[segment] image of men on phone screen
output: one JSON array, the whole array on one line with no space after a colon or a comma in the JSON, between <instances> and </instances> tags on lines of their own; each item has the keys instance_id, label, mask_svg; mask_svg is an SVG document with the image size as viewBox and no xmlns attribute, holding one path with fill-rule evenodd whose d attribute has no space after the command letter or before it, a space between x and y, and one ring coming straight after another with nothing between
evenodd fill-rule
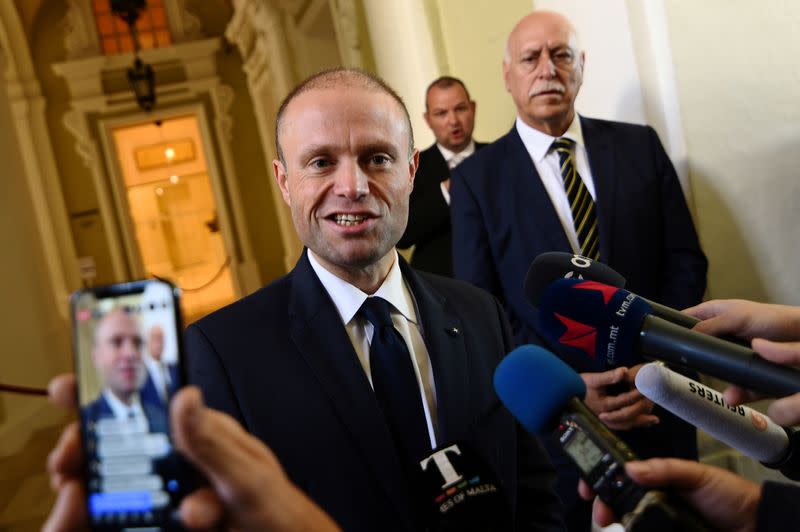
<instances>
[{"instance_id":1,"label":"image of men on phone screen","mask_svg":"<svg viewBox=\"0 0 800 532\"><path fill-rule=\"evenodd\" d=\"M164 328L157 323L147 329L146 338L147 355L143 359L147 371L145 381L140 391L142 401L162 406L168 405L170 399L177 389L178 375L177 365L168 363L163 356L165 339L164 334Z\"/></svg>"},{"instance_id":2,"label":"image of men on phone screen","mask_svg":"<svg viewBox=\"0 0 800 532\"><path fill-rule=\"evenodd\" d=\"M90 503L94 514L104 514L104 508L146 512L165 505L169 499L162 477L171 448L167 437L168 425L166 411L163 406L142 400L140 392L146 373L143 360L143 339L137 318L120 307L103 315L94 328L91 357L102 387L96 399L83 406L82 413L86 429L88 458L91 474L90 489L93 493Z\"/></svg>"}]
</instances>

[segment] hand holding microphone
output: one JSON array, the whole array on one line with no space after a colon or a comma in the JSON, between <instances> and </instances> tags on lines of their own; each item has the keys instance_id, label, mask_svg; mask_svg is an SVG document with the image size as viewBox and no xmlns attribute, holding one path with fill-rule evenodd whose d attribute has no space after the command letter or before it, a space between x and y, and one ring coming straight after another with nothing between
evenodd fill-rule
<instances>
[{"instance_id":1,"label":"hand holding microphone","mask_svg":"<svg viewBox=\"0 0 800 532\"><path fill-rule=\"evenodd\" d=\"M642 364L630 368L620 367L603 372L592 372L579 374L586 386L586 396L584 400L587 405L608 427L614 430L629 430L636 427L647 427L659 423L659 418L652 414L653 404L649 399L641 394L634 386L635 377ZM628 390L615 394L609 393L609 388L613 386L618 388L623 384Z\"/></svg>"},{"instance_id":2,"label":"hand holding microphone","mask_svg":"<svg viewBox=\"0 0 800 532\"><path fill-rule=\"evenodd\" d=\"M800 341L800 307L784 305L760 303L746 300L711 300L684 310L685 313L699 320L694 330L714 336L731 335L748 340L756 338L762 338L774 341Z\"/></svg>"},{"instance_id":3,"label":"hand holding microphone","mask_svg":"<svg viewBox=\"0 0 800 532\"><path fill-rule=\"evenodd\" d=\"M495 389L501 400L524 427L534 434L554 432L565 453L576 466L581 475L610 507L620 516L627 530L655 532L679 530L696 532L709 530L694 513L677 505L663 492L644 488L631 480L625 473L624 464L637 459L630 449L603 424L595 416L581 399L586 389L582 379L558 357L536 346L523 346L514 350L501 361L494 375Z\"/></svg>"},{"instance_id":4,"label":"hand holding microphone","mask_svg":"<svg viewBox=\"0 0 800 532\"><path fill-rule=\"evenodd\" d=\"M633 366L647 359L661 360L694 370L772 395L783 396L800 392L800 371L770 362L744 346L696 332L655 316L652 308L646 301L627 291L592 281L580 281L572 279L558 279L550 284L544 292L539 309L539 332L565 357L575 360L583 366L590 364L599 371L619 366Z\"/></svg>"},{"instance_id":5,"label":"hand holding microphone","mask_svg":"<svg viewBox=\"0 0 800 532\"><path fill-rule=\"evenodd\" d=\"M800 481L800 434L793 430L782 427L766 416L746 406L728 404L719 392L707 386L672 371L659 363L651 363L644 366L636 378L636 387L654 402L689 423L705 431L713 437L771 468L780 470L786 477Z\"/></svg>"},{"instance_id":6,"label":"hand holding microphone","mask_svg":"<svg viewBox=\"0 0 800 532\"><path fill-rule=\"evenodd\" d=\"M800 369L800 307L759 303L742 300L713 300L685 310L686 313L701 320L693 330L713 335L733 335L752 341L753 351L770 362ZM794 425L800 423L800 394L795 394L775 401L769 406L768 413L780 425ZM742 387L734 385L725 390L724 397L727 402L735 405L761 398L763 394L755 393Z\"/></svg>"},{"instance_id":7,"label":"hand holding microphone","mask_svg":"<svg viewBox=\"0 0 800 532\"><path fill-rule=\"evenodd\" d=\"M625 472L639 485L654 488L669 488L677 494L707 522L717 530L724 532L755 530L758 516L758 509L761 497L761 486L726 470L692 461L669 458L657 458L644 461L628 462L625 466ZM595 499L592 513L594 521L601 526L607 526L620 520L614 511L596 495L582 479L579 484L579 492L582 498L588 500Z\"/></svg>"}]
</instances>

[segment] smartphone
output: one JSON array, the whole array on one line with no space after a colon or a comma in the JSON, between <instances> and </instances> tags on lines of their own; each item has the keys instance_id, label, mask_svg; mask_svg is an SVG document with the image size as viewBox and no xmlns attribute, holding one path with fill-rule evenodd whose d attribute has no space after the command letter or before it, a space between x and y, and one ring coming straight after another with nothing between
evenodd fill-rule
<instances>
[{"instance_id":1,"label":"smartphone","mask_svg":"<svg viewBox=\"0 0 800 532\"><path fill-rule=\"evenodd\" d=\"M82 442L85 459L85 473L88 516L94 530L156 529L181 530L176 511L182 497L192 489L196 476L186 461L175 451L170 432L168 416L170 398L185 381L181 345L182 329L178 289L166 280L152 279L79 290L72 295L71 308Z\"/></svg>"}]
</instances>

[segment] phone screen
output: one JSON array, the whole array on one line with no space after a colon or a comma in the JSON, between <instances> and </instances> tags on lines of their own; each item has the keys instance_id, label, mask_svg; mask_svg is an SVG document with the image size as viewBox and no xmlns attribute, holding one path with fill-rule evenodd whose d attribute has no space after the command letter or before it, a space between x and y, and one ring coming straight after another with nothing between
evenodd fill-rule
<instances>
[{"instance_id":1,"label":"phone screen","mask_svg":"<svg viewBox=\"0 0 800 532\"><path fill-rule=\"evenodd\" d=\"M86 462L87 502L90 521L95 529L119 529L135 527L154 527L175 528L175 509L188 487L189 470L185 461L174 451L168 423L169 400L183 382L181 359L181 324L177 288L162 280L146 280L78 291L72 297L72 310L82 438Z\"/></svg>"}]
</instances>

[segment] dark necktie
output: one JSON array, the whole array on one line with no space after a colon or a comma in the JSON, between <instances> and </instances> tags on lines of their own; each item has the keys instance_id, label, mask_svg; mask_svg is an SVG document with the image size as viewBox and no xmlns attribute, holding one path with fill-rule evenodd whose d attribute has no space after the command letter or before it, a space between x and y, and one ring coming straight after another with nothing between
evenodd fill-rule
<instances>
[{"instance_id":1,"label":"dark necktie","mask_svg":"<svg viewBox=\"0 0 800 532\"><path fill-rule=\"evenodd\" d=\"M582 255L594 260L599 260L599 245L598 224L595 204L576 167L574 155L575 147L575 142L569 138L561 137L554 141L552 147L558 154L560 163L560 170L572 214L573 221Z\"/></svg>"},{"instance_id":2,"label":"dark necktie","mask_svg":"<svg viewBox=\"0 0 800 532\"><path fill-rule=\"evenodd\" d=\"M359 311L373 326L374 330L369 352L371 373L374 391L401 457L406 467L412 467L431 450L429 436L418 382L406 343L391 321L388 302L380 297L368 297Z\"/></svg>"}]
</instances>

